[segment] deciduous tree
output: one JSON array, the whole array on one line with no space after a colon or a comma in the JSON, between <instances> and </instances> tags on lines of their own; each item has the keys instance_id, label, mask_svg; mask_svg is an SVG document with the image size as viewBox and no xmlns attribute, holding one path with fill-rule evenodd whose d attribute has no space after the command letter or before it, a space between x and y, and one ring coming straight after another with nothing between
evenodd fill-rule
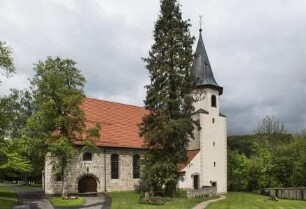
<instances>
[{"instance_id":1,"label":"deciduous tree","mask_svg":"<svg viewBox=\"0 0 306 209\"><path fill-rule=\"evenodd\" d=\"M15 72L15 68L14 63L12 56L12 52L9 46L6 46L6 43L0 41L0 69L2 69L2 71L0 71L0 74L4 75L9 76L10 74Z\"/></svg>"},{"instance_id":2,"label":"deciduous tree","mask_svg":"<svg viewBox=\"0 0 306 209\"><path fill-rule=\"evenodd\" d=\"M45 152L50 152L53 160L61 170L62 176L63 196L67 196L66 187L66 168L69 161L78 151L76 144L83 145L91 142L84 143L86 140L91 141L95 136L87 135L85 124L84 112L81 107L84 97L83 88L85 84L85 79L78 68L75 67L76 63L70 59L65 59L48 57L45 62L39 61L34 67L35 75L31 82L34 91L35 105L35 112L29 120L27 131L30 138L35 138L43 144L41 147L45 149ZM93 128L99 129L99 125ZM94 133L99 133L99 131Z\"/></svg>"}]
</instances>

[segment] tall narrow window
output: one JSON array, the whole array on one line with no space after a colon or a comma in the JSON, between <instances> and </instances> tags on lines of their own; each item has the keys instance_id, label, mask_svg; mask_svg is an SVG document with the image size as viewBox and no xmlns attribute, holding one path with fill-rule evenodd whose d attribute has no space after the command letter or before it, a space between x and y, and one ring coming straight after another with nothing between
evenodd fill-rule
<instances>
[{"instance_id":1,"label":"tall narrow window","mask_svg":"<svg viewBox=\"0 0 306 209\"><path fill-rule=\"evenodd\" d=\"M92 154L88 152L87 152L83 154L83 161L92 161Z\"/></svg>"},{"instance_id":2,"label":"tall narrow window","mask_svg":"<svg viewBox=\"0 0 306 209\"><path fill-rule=\"evenodd\" d=\"M217 96L213 95L211 97L211 105L212 107L216 107L217 106L216 101L217 103L216 98L216 97Z\"/></svg>"},{"instance_id":3,"label":"tall narrow window","mask_svg":"<svg viewBox=\"0 0 306 209\"><path fill-rule=\"evenodd\" d=\"M216 167L216 162L214 162L214 167Z\"/></svg>"},{"instance_id":4,"label":"tall narrow window","mask_svg":"<svg viewBox=\"0 0 306 209\"><path fill-rule=\"evenodd\" d=\"M111 157L111 178L114 179L118 179L119 177L119 159L118 154L112 154Z\"/></svg>"},{"instance_id":5,"label":"tall narrow window","mask_svg":"<svg viewBox=\"0 0 306 209\"><path fill-rule=\"evenodd\" d=\"M133 178L136 179L140 178L140 156L138 154L134 154L136 155L133 155Z\"/></svg>"}]
</instances>

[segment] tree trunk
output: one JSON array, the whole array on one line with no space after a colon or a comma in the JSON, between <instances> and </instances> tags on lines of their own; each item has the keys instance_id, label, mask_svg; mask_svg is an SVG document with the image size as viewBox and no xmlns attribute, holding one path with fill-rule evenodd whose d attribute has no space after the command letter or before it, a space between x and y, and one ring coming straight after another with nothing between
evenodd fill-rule
<instances>
[{"instance_id":1,"label":"tree trunk","mask_svg":"<svg viewBox=\"0 0 306 209\"><path fill-rule=\"evenodd\" d=\"M66 199L67 197L66 182L66 167L62 166L62 198Z\"/></svg>"},{"instance_id":2,"label":"tree trunk","mask_svg":"<svg viewBox=\"0 0 306 209\"><path fill-rule=\"evenodd\" d=\"M173 180L171 181L166 184L165 191L165 195L170 197L175 198L176 196L176 191L177 181Z\"/></svg>"}]
</instances>

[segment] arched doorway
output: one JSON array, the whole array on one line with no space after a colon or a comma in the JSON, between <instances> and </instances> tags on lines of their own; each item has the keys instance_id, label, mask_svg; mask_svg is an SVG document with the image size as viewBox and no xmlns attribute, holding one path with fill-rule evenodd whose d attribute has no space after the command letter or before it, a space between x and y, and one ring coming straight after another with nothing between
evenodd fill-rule
<instances>
[{"instance_id":1,"label":"arched doorway","mask_svg":"<svg viewBox=\"0 0 306 209\"><path fill-rule=\"evenodd\" d=\"M78 183L78 189L79 193L96 192L97 192L97 183L96 179L91 176L85 176L81 178Z\"/></svg>"}]
</instances>

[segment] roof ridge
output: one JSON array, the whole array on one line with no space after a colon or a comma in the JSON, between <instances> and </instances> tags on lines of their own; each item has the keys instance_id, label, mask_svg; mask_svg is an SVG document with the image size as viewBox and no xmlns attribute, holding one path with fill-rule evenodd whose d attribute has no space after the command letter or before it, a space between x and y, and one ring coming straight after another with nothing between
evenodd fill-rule
<instances>
[{"instance_id":1,"label":"roof ridge","mask_svg":"<svg viewBox=\"0 0 306 209\"><path fill-rule=\"evenodd\" d=\"M89 99L94 100L101 102L113 103L122 105L129 106L137 108L141 108L145 110L145 109L144 107L135 105L122 103L118 102L110 101L107 100L94 98L86 96L85 99Z\"/></svg>"}]
</instances>

